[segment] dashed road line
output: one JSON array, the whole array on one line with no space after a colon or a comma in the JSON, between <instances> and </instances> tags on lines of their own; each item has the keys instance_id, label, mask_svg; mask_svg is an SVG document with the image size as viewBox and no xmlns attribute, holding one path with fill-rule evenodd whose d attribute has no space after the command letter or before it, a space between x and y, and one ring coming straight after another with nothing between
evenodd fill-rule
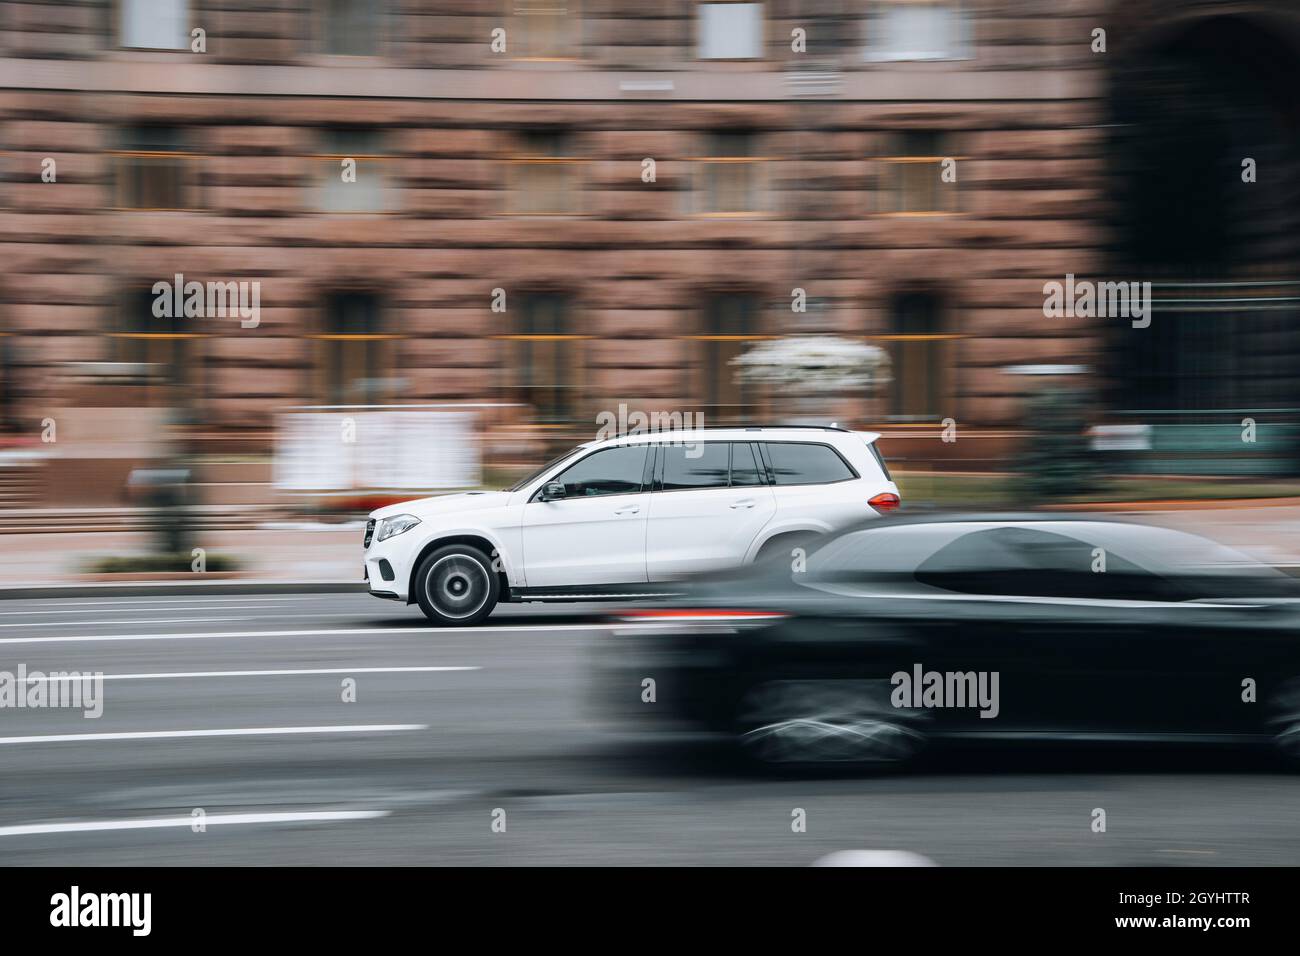
<instances>
[{"instance_id":1,"label":"dashed road line","mask_svg":"<svg viewBox=\"0 0 1300 956\"><path fill-rule=\"evenodd\" d=\"M370 725L330 725L274 727L115 732L18 736L0 737L0 744L12 744L115 741L126 740L287 735L359 733L382 733L428 729L428 724L374 724Z\"/></svg>"},{"instance_id":2,"label":"dashed road line","mask_svg":"<svg viewBox=\"0 0 1300 956\"><path fill-rule=\"evenodd\" d=\"M477 638L497 634L528 632L608 630L609 624L557 624L467 628L459 627L442 628L430 627L359 628L323 628L271 631L172 632L168 633L128 634L65 635L41 637L0 638L0 645L23 644L168 640L221 639L232 638L285 638L315 636L384 636L404 634L455 634ZM619 625L622 630L651 629L658 625Z\"/></svg>"},{"instance_id":3,"label":"dashed road line","mask_svg":"<svg viewBox=\"0 0 1300 956\"><path fill-rule=\"evenodd\" d=\"M109 674L98 674L82 671L78 679L83 679L89 676L100 677L105 681L116 680L179 679L235 677L290 676L337 674L442 672L481 671L481 666L458 666L410 666L298 669L243 670ZM26 683L51 682L63 682L71 679L65 674L61 676L26 676Z\"/></svg>"},{"instance_id":4,"label":"dashed road line","mask_svg":"<svg viewBox=\"0 0 1300 956\"><path fill-rule=\"evenodd\" d=\"M273 824L280 823L326 823L373 819L388 816L391 811L381 810L347 811L304 811L241 813L205 813L202 817L184 816L95 821L31 824L0 826L0 837L132 830L177 827L193 828L197 824L204 826Z\"/></svg>"}]
</instances>

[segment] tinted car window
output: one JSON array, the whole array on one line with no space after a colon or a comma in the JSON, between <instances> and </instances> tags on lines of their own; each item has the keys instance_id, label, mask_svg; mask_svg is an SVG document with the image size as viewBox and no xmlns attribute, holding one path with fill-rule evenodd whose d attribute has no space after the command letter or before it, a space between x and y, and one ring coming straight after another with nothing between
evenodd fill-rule
<instances>
[{"instance_id":1,"label":"tinted car window","mask_svg":"<svg viewBox=\"0 0 1300 956\"><path fill-rule=\"evenodd\" d=\"M728 462L729 447L727 443L699 443L693 444L661 447L660 453L664 460L662 475L662 487L666 490L693 488L724 487L728 485Z\"/></svg>"},{"instance_id":2,"label":"tinted car window","mask_svg":"<svg viewBox=\"0 0 1300 956\"><path fill-rule=\"evenodd\" d=\"M555 480L564 483L567 498L611 495L641 492L647 449L645 445L604 449L585 458L564 471Z\"/></svg>"},{"instance_id":3,"label":"tinted car window","mask_svg":"<svg viewBox=\"0 0 1300 956\"><path fill-rule=\"evenodd\" d=\"M522 490L542 475L560 464L565 460L573 457L582 451L587 446L578 446L550 460L509 487L501 490L515 492Z\"/></svg>"},{"instance_id":4,"label":"tinted car window","mask_svg":"<svg viewBox=\"0 0 1300 956\"><path fill-rule=\"evenodd\" d=\"M837 482L855 477L853 472L836 451L825 445L806 443L765 442L764 446L778 485L816 484Z\"/></svg>"},{"instance_id":5,"label":"tinted car window","mask_svg":"<svg viewBox=\"0 0 1300 956\"><path fill-rule=\"evenodd\" d=\"M942 548L916 568L915 577L921 583L951 591L970 594L1102 599L1170 600L1172 589L1166 580L1116 554L1110 553L1077 539L1022 527L1002 527L969 532Z\"/></svg>"},{"instance_id":6,"label":"tinted car window","mask_svg":"<svg viewBox=\"0 0 1300 956\"><path fill-rule=\"evenodd\" d=\"M752 446L748 443L733 443L731 447L732 451L731 468L731 485L736 486L750 486L760 484L762 480L760 475Z\"/></svg>"}]
</instances>

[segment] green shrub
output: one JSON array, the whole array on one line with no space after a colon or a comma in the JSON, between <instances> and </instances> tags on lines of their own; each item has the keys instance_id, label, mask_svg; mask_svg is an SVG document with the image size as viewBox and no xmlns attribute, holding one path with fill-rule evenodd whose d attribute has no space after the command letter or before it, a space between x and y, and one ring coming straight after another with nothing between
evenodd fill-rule
<instances>
[{"instance_id":1,"label":"green shrub","mask_svg":"<svg viewBox=\"0 0 1300 956\"><path fill-rule=\"evenodd\" d=\"M173 553L151 553L104 556L92 560L85 569L90 573L156 573L190 572L197 575L201 572L192 572L193 558L190 552ZM205 557L205 572L225 572L239 569L240 563L235 557L226 554L208 553Z\"/></svg>"},{"instance_id":2,"label":"green shrub","mask_svg":"<svg viewBox=\"0 0 1300 956\"><path fill-rule=\"evenodd\" d=\"M1023 469L1018 482L1023 498L1033 503L1042 503L1090 494L1098 489L1102 472L1099 459L1090 446L1086 413L1088 406L1086 394L1076 389L1051 389L1034 394L1026 403L1025 420L1026 443L1020 458Z\"/></svg>"}]
</instances>

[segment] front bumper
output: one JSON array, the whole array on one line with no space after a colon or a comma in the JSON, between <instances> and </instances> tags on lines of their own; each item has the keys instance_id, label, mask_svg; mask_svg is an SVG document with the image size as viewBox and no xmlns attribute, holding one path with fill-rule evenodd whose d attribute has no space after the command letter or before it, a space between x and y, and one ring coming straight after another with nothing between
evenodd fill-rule
<instances>
[{"instance_id":1,"label":"front bumper","mask_svg":"<svg viewBox=\"0 0 1300 956\"><path fill-rule=\"evenodd\" d=\"M409 601L409 587L413 564L424 542L418 534L418 528L407 533L394 536L382 542L373 537L365 551L363 561L363 578L369 583L372 595L392 600Z\"/></svg>"}]
</instances>

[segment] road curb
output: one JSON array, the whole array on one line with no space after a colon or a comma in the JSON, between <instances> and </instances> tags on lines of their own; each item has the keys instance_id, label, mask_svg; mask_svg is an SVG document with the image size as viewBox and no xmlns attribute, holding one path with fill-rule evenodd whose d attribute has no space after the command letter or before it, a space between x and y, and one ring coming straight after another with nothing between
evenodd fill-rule
<instances>
[{"instance_id":1,"label":"road curb","mask_svg":"<svg viewBox=\"0 0 1300 956\"><path fill-rule=\"evenodd\" d=\"M190 582L139 582L123 583L109 582L56 584L8 587L0 586L0 599L55 599L104 595L115 597L129 596L244 595L366 593L369 589L364 582L348 581L253 581L232 579L204 583Z\"/></svg>"}]
</instances>

